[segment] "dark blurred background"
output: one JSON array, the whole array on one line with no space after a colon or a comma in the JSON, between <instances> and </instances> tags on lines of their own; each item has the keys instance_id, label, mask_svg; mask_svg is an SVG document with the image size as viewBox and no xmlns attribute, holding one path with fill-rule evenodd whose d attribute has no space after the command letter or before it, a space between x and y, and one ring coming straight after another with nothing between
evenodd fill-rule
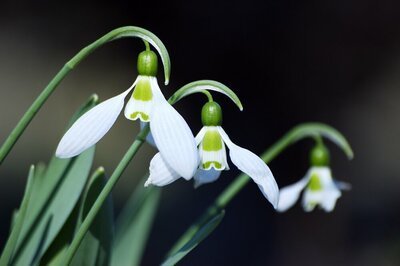
<instances>
[{"instance_id":1,"label":"dark blurred background","mask_svg":"<svg viewBox=\"0 0 400 266\"><path fill-rule=\"evenodd\" d=\"M260 154L292 127L302 122L317 121L328 123L342 132L354 147L355 159L349 162L340 150L330 143L333 173L337 179L350 182L354 188L339 198L335 212L327 214L319 210L305 214L299 204L284 214L276 213L254 184L250 184L228 205L225 218L217 230L182 261L182 265L400 265L400 169L398 165L400 144L396 138L400 135L400 30L399 1L358 0L342 1L204 1L116 1L105 3L97 1L21 1L1 0L0 6L0 142L4 140L31 103L64 63L83 47L116 27L128 25L142 26L155 33L166 44L172 60L171 85L161 87L167 97L184 84L199 79L216 79L236 91L246 108L241 112L220 94L215 96L224 109L224 127L234 142ZM69 118L79 105L95 92L104 100L128 88L136 77L136 58L144 45L137 39L125 39L107 45L90 56L67 77L36 117L0 169L0 246L7 237L12 210L19 205L30 163L50 160ZM157 265L173 243L239 172L233 167L233 171L225 172L218 182L193 190L192 183L181 180L164 188L162 201L144 258L143 265ZM138 131L138 125L120 117L116 125L97 147L95 166L102 165L111 173ZM308 169L308 152L313 143L308 139L291 147L270 164L278 184L284 186L301 178ZM117 212L143 175L155 150L146 145L128 168L114 193ZM200 128L200 109L206 98L198 94L178 103L176 107L183 115L196 133ZM163 72L159 71L159 83L163 84Z\"/></svg>"}]
</instances>

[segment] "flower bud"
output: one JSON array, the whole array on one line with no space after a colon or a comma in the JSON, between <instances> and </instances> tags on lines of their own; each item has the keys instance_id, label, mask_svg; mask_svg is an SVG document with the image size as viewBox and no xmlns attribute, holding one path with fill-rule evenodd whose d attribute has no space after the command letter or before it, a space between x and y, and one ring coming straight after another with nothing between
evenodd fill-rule
<instances>
[{"instance_id":1,"label":"flower bud","mask_svg":"<svg viewBox=\"0 0 400 266\"><path fill-rule=\"evenodd\" d=\"M310 164L313 166L327 166L329 165L330 157L328 149L322 144L318 144L311 150L310 155Z\"/></svg>"},{"instance_id":2,"label":"flower bud","mask_svg":"<svg viewBox=\"0 0 400 266\"><path fill-rule=\"evenodd\" d=\"M146 51L141 52L138 57L137 66L139 76L140 75L151 76L155 76L157 75L158 67L158 59L156 53L150 50L146 50Z\"/></svg>"},{"instance_id":3,"label":"flower bud","mask_svg":"<svg viewBox=\"0 0 400 266\"><path fill-rule=\"evenodd\" d=\"M222 111L220 105L217 103L212 101L205 104L202 109L201 114L202 124L205 126L221 126L222 122Z\"/></svg>"}]
</instances>

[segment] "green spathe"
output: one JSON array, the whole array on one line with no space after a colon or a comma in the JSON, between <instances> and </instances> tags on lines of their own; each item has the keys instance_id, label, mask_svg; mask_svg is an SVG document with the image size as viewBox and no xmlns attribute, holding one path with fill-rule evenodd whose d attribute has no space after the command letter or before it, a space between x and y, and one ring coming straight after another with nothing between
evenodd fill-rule
<instances>
[{"instance_id":1,"label":"green spathe","mask_svg":"<svg viewBox=\"0 0 400 266\"><path fill-rule=\"evenodd\" d=\"M312 166L328 166L330 158L328 149L322 144L318 144L311 150L310 155L310 162Z\"/></svg>"},{"instance_id":2,"label":"green spathe","mask_svg":"<svg viewBox=\"0 0 400 266\"><path fill-rule=\"evenodd\" d=\"M146 50L146 51L141 52L138 57L137 65L138 73L139 75L152 76L154 76L153 77L157 75L158 67L158 59L156 53L150 50Z\"/></svg>"},{"instance_id":3,"label":"green spathe","mask_svg":"<svg viewBox=\"0 0 400 266\"><path fill-rule=\"evenodd\" d=\"M218 131L216 130L207 130L204 136L202 143L202 147L203 151L219 151L222 149L222 145L223 145L222 139Z\"/></svg>"},{"instance_id":4,"label":"green spathe","mask_svg":"<svg viewBox=\"0 0 400 266\"><path fill-rule=\"evenodd\" d=\"M213 101L209 102L208 102L203 106L202 110L201 115L202 122L204 126L221 126L222 122L222 110L219 104Z\"/></svg>"}]
</instances>

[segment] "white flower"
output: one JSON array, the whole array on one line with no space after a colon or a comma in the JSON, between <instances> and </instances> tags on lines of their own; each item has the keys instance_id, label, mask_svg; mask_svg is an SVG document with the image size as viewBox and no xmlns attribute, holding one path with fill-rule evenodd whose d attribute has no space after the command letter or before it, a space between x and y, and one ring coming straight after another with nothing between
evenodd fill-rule
<instances>
[{"instance_id":1,"label":"white flower","mask_svg":"<svg viewBox=\"0 0 400 266\"><path fill-rule=\"evenodd\" d=\"M285 211L294 205L300 196L300 194L304 189L302 200L302 204L305 211L310 212L318 205L327 212L333 211L337 200L341 195L341 190L350 190L350 185L343 182L338 182L333 180L330 168L325 166L315 166L310 168L305 177L299 181L291 185L285 187L280 190L279 202L277 210L281 212Z\"/></svg>"},{"instance_id":2,"label":"white flower","mask_svg":"<svg viewBox=\"0 0 400 266\"><path fill-rule=\"evenodd\" d=\"M199 168L194 177L196 187L202 184L213 182L219 178L222 170L230 169L227 162L225 144L226 144L230 151L230 156L232 163L238 167L243 172L250 176L259 187L264 196L268 199L276 209L278 202L278 187L271 171L264 161L252 152L237 145L232 142L221 126L204 126L196 136L196 143L199 147L200 163ZM150 164L150 175L145 186L151 185L162 186L166 185L176 180L180 177L158 153L153 158Z\"/></svg>"},{"instance_id":3,"label":"white flower","mask_svg":"<svg viewBox=\"0 0 400 266\"><path fill-rule=\"evenodd\" d=\"M195 140L193 135L189 127L181 115L167 102L160 89L155 76L156 71L156 67L152 66L151 71L145 69L149 74L143 75L138 67L139 71L139 75L131 87L122 93L103 102L90 110L78 119L66 133L61 140L56 151L56 156L60 158L68 158L76 156L95 144L106 134L115 122L123 108L124 104L124 100L131 90L133 90L132 96L126 105L124 113L126 118L131 120L135 120L139 119L144 122L150 122L150 127L154 141L161 155L171 168L180 175L186 178L191 178L196 171L199 160ZM144 53L154 53L150 51L144 51L139 57ZM147 64L150 60L145 61Z\"/></svg>"}]
</instances>

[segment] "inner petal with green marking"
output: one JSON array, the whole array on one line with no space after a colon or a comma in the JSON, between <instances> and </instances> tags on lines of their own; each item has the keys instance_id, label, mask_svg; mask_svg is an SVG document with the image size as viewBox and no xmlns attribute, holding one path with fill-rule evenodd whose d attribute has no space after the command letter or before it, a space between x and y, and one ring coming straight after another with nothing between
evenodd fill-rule
<instances>
[{"instance_id":1,"label":"inner petal with green marking","mask_svg":"<svg viewBox=\"0 0 400 266\"><path fill-rule=\"evenodd\" d=\"M151 117L150 116L151 111L154 103L154 97L152 85L151 80L152 77L144 76L139 76L136 85L132 94L126 106L125 111L125 117L131 120L135 120L139 119L144 122L149 122Z\"/></svg>"},{"instance_id":2,"label":"inner petal with green marking","mask_svg":"<svg viewBox=\"0 0 400 266\"><path fill-rule=\"evenodd\" d=\"M308 188L312 191L321 191L323 188L323 186L319 177L318 174L314 173L311 176L308 186Z\"/></svg>"},{"instance_id":3,"label":"inner petal with green marking","mask_svg":"<svg viewBox=\"0 0 400 266\"><path fill-rule=\"evenodd\" d=\"M202 143L202 147L204 151L218 151L222 149L223 142L221 137L218 131L213 129L212 130L208 130L205 134Z\"/></svg>"},{"instance_id":4,"label":"inner petal with green marking","mask_svg":"<svg viewBox=\"0 0 400 266\"><path fill-rule=\"evenodd\" d=\"M151 84L149 79L145 77L139 79L133 92L132 97L137 100L145 101L149 101L152 100L153 96L152 90L151 88Z\"/></svg>"},{"instance_id":5,"label":"inner petal with green marking","mask_svg":"<svg viewBox=\"0 0 400 266\"><path fill-rule=\"evenodd\" d=\"M200 168L207 170L213 168L217 170L223 170L228 168L226 157L226 153L225 146L221 137L220 134L215 127L210 126L205 133L199 148L201 163Z\"/></svg>"}]
</instances>

